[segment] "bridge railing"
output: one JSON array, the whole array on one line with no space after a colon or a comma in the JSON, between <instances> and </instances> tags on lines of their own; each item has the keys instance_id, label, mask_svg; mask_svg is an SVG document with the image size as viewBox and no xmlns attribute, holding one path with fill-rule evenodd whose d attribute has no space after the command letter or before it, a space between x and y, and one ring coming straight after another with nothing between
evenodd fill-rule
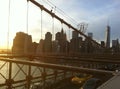
<instances>
[{"instance_id":1,"label":"bridge railing","mask_svg":"<svg viewBox=\"0 0 120 89\"><path fill-rule=\"evenodd\" d=\"M55 85L55 83L61 80L68 78L69 78L74 75L72 74L79 73L84 73L104 75L111 75L114 73L112 72L104 71L100 70L84 68L68 66L64 65L60 65L45 63L29 61L24 60L26 59L19 60L21 59L14 59L0 58L0 88L5 89L30 89L30 87L36 83L42 84L43 89L51 84Z\"/></svg>"}]
</instances>

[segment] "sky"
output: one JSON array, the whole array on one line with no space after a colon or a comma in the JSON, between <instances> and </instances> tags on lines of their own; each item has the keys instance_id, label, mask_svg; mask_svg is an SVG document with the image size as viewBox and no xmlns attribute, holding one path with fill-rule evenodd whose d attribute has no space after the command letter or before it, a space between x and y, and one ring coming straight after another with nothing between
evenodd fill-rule
<instances>
[{"instance_id":1,"label":"sky","mask_svg":"<svg viewBox=\"0 0 120 89\"><path fill-rule=\"evenodd\" d=\"M38 2L43 5L49 10L53 10L53 14L54 13L65 20L66 21L77 28L77 25L80 23L84 22L88 24L88 26L87 30L85 34L89 33L87 32L92 32L94 37L93 38L99 42L102 40L104 41L105 39L105 34L106 26L109 24L111 28L111 40L119 39L120 37L120 19L119 21L120 15L120 0L68 0L35 0ZM12 46L14 36L15 38L16 32L22 31L21 32L29 33L27 34L32 35L33 41L40 42L38 41L42 38L41 37L44 39L44 36L47 31L54 32L54 34L58 31L60 31L62 27L66 33L69 34L69 28L63 24L62 24L57 20L52 18L50 15L43 11L41 12L41 10L33 4L30 1L27 5L27 0L7 0L2 0L0 4L0 30L0 49L4 49L7 48L8 45L10 49ZM53 28L53 24L54 24L54 31L50 29L52 29ZM42 13L42 20L41 19L41 15ZM9 5L9 1L10 1L10 7ZM28 14L27 16L27 12L28 10ZM41 26L42 28L42 32L41 30ZM41 20L42 22L42 25L41 24ZM42 35L41 35L41 31L42 33ZM28 21L27 19L28 17Z\"/></svg>"}]
</instances>

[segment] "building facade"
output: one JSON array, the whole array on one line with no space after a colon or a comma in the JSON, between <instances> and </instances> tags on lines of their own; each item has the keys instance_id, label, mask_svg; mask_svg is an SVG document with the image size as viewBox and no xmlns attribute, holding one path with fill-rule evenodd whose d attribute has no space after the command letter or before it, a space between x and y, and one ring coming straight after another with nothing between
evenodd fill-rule
<instances>
[{"instance_id":1,"label":"building facade","mask_svg":"<svg viewBox=\"0 0 120 89\"><path fill-rule=\"evenodd\" d=\"M32 39L31 35L29 35L23 32L17 32L15 38L13 39L13 43L12 52L16 54L30 54L32 50L31 51L32 45Z\"/></svg>"}]
</instances>

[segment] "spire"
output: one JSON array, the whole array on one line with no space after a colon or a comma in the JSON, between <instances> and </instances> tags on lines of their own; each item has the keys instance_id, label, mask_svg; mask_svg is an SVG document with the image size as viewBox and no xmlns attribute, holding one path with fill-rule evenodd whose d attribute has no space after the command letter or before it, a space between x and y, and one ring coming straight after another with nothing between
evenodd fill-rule
<instances>
[{"instance_id":1,"label":"spire","mask_svg":"<svg viewBox=\"0 0 120 89\"><path fill-rule=\"evenodd\" d=\"M109 22L109 18L107 21L107 29L110 29Z\"/></svg>"}]
</instances>

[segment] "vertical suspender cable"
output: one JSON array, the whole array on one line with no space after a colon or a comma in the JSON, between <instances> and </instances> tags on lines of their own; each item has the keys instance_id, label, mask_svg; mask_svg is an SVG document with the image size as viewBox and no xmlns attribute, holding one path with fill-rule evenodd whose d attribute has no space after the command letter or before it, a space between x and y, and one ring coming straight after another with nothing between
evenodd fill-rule
<instances>
[{"instance_id":1,"label":"vertical suspender cable","mask_svg":"<svg viewBox=\"0 0 120 89\"><path fill-rule=\"evenodd\" d=\"M70 41L70 26L69 29L69 38L68 36L69 39L69 43Z\"/></svg>"},{"instance_id":2,"label":"vertical suspender cable","mask_svg":"<svg viewBox=\"0 0 120 89\"><path fill-rule=\"evenodd\" d=\"M42 8L41 10L41 40L42 38Z\"/></svg>"},{"instance_id":3,"label":"vertical suspender cable","mask_svg":"<svg viewBox=\"0 0 120 89\"><path fill-rule=\"evenodd\" d=\"M7 54L9 54L9 37L10 25L10 11L11 7L10 9L11 0L9 0L8 3L8 26L7 39ZM9 73L8 69L9 71L8 63L9 63L8 61L6 68L6 79L8 75Z\"/></svg>"},{"instance_id":4,"label":"vertical suspender cable","mask_svg":"<svg viewBox=\"0 0 120 89\"><path fill-rule=\"evenodd\" d=\"M53 41L54 39L54 17L52 17L53 21L51 22L53 22L52 27L52 35L53 33L52 37L53 36L52 39Z\"/></svg>"},{"instance_id":5,"label":"vertical suspender cable","mask_svg":"<svg viewBox=\"0 0 120 89\"><path fill-rule=\"evenodd\" d=\"M26 13L27 11L26 16L26 32L28 35L28 21L29 9L29 0L27 0L27 9ZM25 38L25 42L24 47L25 45L24 50L24 54L27 54L28 50L27 45L28 45L27 40L27 35Z\"/></svg>"},{"instance_id":6,"label":"vertical suspender cable","mask_svg":"<svg viewBox=\"0 0 120 89\"><path fill-rule=\"evenodd\" d=\"M52 43L54 40L54 17L52 15ZM53 51L53 42L52 44L52 53Z\"/></svg>"},{"instance_id":7,"label":"vertical suspender cable","mask_svg":"<svg viewBox=\"0 0 120 89\"><path fill-rule=\"evenodd\" d=\"M69 37L68 35L69 40L69 44L70 44L70 32L71 28L69 26ZM69 55L70 51L70 47L69 45L68 55Z\"/></svg>"},{"instance_id":8,"label":"vertical suspender cable","mask_svg":"<svg viewBox=\"0 0 120 89\"><path fill-rule=\"evenodd\" d=\"M61 21L61 30L63 30L63 23Z\"/></svg>"},{"instance_id":9,"label":"vertical suspender cable","mask_svg":"<svg viewBox=\"0 0 120 89\"><path fill-rule=\"evenodd\" d=\"M8 5L9 3L8 8L8 26L7 39L7 54L9 50L9 37L10 25L10 11L11 7L10 9L11 0L9 0Z\"/></svg>"},{"instance_id":10,"label":"vertical suspender cable","mask_svg":"<svg viewBox=\"0 0 120 89\"><path fill-rule=\"evenodd\" d=\"M26 31L28 35L28 22L29 18L28 20L29 16L28 17L29 13L29 0L27 0L27 9L26 22Z\"/></svg>"}]
</instances>

